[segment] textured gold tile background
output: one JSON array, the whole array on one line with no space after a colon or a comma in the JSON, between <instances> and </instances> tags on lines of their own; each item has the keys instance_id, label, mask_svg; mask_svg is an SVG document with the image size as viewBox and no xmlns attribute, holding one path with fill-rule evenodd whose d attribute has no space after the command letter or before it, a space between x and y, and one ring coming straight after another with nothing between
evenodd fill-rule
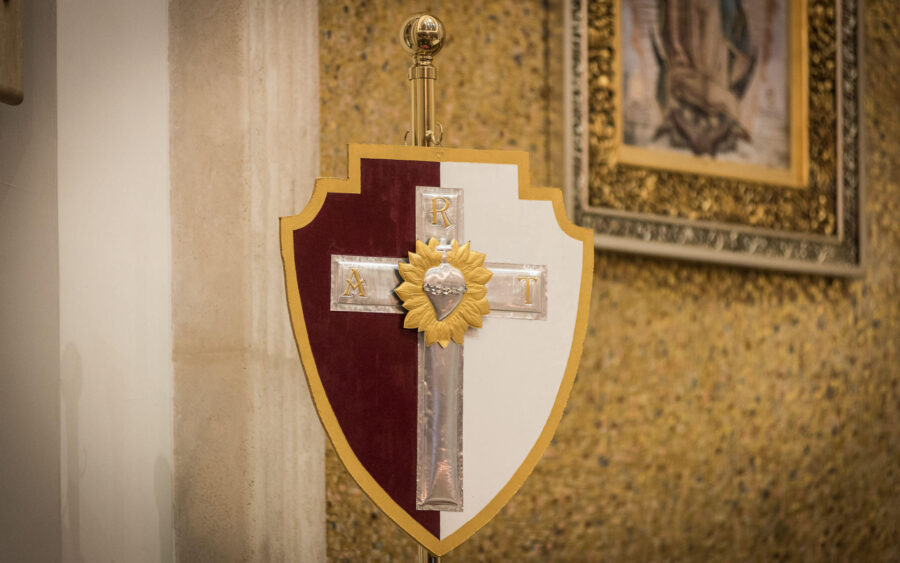
<instances>
[{"instance_id":1,"label":"textured gold tile background","mask_svg":"<svg viewBox=\"0 0 900 563\"><path fill-rule=\"evenodd\" d=\"M578 380L555 440L524 487L494 521L443 560L622 561L797 560L900 560L900 221L900 2L868 0L865 21L867 94L864 101L867 187L868 265L864 279L849 281L656 260L601 252L597 256L590 327ZM535 184L563 184L562 15L558 2L509 0L477 3L354 0L320 4L322 175L346 175L346 142L400 143L408 120L406 61L397 43L398 27L407 14L427 8L442 18L454 39L438 57L438 118L447 128L447 146L530 150ZM342 561L414 561L417 547L372 505L329 451L327 458L328 550L330 559Z\"/></svg>"}]
</instances>

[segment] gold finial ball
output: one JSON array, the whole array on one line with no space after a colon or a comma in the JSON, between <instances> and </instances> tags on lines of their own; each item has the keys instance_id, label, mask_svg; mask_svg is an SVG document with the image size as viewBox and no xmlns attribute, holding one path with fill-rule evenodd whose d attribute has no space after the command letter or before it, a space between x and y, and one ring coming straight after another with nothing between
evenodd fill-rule
<instances>
[{"instance_id":1,"label":"gold finial ball","mask_svg":"<svg viewBox=\"0 0 900 563\"><path fill-rule=\"evenodd\" d=\"M403 25L401 33L401 39L404 49L418 58L431 58L442 48L445 35L443 23L436 17L426 14L418 14L409 18Z\"/></svg>"}]
</instances>

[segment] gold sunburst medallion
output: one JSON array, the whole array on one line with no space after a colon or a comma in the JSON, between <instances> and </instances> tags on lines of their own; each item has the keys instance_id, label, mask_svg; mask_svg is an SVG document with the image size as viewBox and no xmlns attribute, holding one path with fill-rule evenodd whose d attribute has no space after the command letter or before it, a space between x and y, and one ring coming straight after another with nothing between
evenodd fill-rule
<instances>
[{"instance_id":1,"label":"gold sunburst medallion","mask_svg":"<svg viewBox=\"0 0 900 563\"><path fill-rule=\"evenodd\" d=\"M465 331L470 327L482 327L482 316L490 313L486 284L494 274L484 267L485 254L472 251L468 242L462 245L453 239L449 249L439 247L439 241L432 237L427 244L417 239L415 252L409 252L409 263L399 263L399 272L404 281L394 291L403 301L403 307L408 311L404 320L404 327L424 333L426 346L437 343L446 348L451 340L462 345Z\"/></svg>"}]
</instances>

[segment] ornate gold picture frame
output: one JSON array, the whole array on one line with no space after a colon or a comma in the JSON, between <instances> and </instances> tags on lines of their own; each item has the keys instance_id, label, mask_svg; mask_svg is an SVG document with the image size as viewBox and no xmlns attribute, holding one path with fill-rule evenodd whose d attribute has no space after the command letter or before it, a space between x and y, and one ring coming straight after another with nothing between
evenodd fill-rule
<instances>
[{"instance_id":1,"label":"ornate gold picture frame","mask_svg":"<svg viewBox=\"0 0 900 563\"><path fill-rule=\"evenodd\" d=\"M835 275L859 275L863 260L862 185L859 161L861 137L859 127L861 32L859 25L860 0L786 0L753 4L736 0L717 2L714 22L737 6L745 29L748 16L759 18L759 5L768 6L772 31L764 37L773 44L750 43L746 30L729 23L731 36L694 39L708 53L723 50L719 61L694 62L707 90L691 99L691 80L677 81L674 60L686 33L695 33L687 16L674 19L682 28L671 31L654 11L693 3L688 0L572 0L567 8L568 50L568 181L570 210L578 223L594 229L597 248L774 269ZM708 86L709 68L725 68L722 87ZM736 103L746 94L745 105L732 125L717 121L737 114ZM760 94L758 76L767 72L770 87ZM701 114L708 99L714 115L712 125ZM678 107L670 101L679 95L690 102ZM760 114L771 124L752 122ZM717 127L717 136L705 133Z\"/></svg>"}]
</instances>

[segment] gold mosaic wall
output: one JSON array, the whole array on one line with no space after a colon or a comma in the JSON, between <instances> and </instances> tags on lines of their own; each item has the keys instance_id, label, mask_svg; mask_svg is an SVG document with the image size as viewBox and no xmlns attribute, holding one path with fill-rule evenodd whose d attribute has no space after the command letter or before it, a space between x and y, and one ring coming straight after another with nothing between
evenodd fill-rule
<instances>
[{"instance_id":1,"label":"gold mosaic wall","mask_svg":"<svg viewBox=\"0 0 900 563\"><path fill-rule=\"evenodd\" d=\"M504 560L555 561L900 560L900 125L900 2L868 0L865 20L867 93L864 101L867 189L868 265L863 279L850 281L648 259L603 252L597 254L590 326L578 379L558 433L535 472L507 507L487 526L443 561ZM446 146L525 149L531 153L534 183L559 185L563 182L562 13L557 0L414 4L405 0L320 3L322 175L346 175L346 142L400 143L408 120L406 62L397 44L398 25L412 12L428 8L443 19L453 40L438 57L438 118L447 129ZM335 561L414 561L417 547L366 499L330 450L327 456L328 555Z\"/></svg>"}]
</instances>

